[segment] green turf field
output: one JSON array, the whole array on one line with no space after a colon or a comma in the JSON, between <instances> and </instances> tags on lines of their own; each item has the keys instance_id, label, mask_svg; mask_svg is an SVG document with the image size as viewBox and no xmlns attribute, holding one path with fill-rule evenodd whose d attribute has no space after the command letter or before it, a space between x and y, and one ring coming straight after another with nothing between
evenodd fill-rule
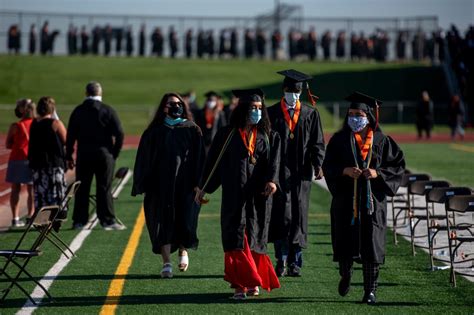
<instances>
[{"instance_id":1,"label":"green turf field","mask_svg":"<svg viewBox=\"0 0 474 315\"><path fill-rule=\"evenodd\" d=\"M121 275L125 280L124 290L117 309L120 314L141 313L259 313L378 314L471 314L474 309L474 284L459 277L458 287L454 289L449 286L449 271L429 272L429 257L422 252L413 258L408 243L403 240L397 248L392 243L391 232L387 235L387 260L381 271L378 295L379 306L371 307L357 303L362 297L362 277L360 267L355 270L352 291L344 298L337 295L338 272L331 256L329 213L330 195L315 184L312 191L309 230L309 247L305 252L304 276L300 278L282 278L282 287L269 294L264 291L260 297L250 299L243 303L230 300L232 291L223 279L223 254L220 241L219 211L220 197L218 193L211 195L211 202L202 208L199 223L200 246L198 252L190 251L190 269L185 273L176 273L173 280L160 280L161 258L152 254L146 229L144 232L132 265L127 275ZM129 228L125 231L109 232L96 228L71 262L54 283L50 291L55 298L55 303L41 306L36 312L49 314L98 313L105 302L109 286L128 240L140 208L141 199L130 197L130 183L116 203L117 214ZM435 154L443 155L448 164L461 159L466 163L473 160L470 152L458 153L440 145L429 146L425 151L419 150L416 145L403 145L410 167L457 182L460 173L437 173L445 164L433 160L427 164L425 154L431 156ZM32 262L30 271L39 276L43 275L58 258L58 252L47 243L44 255ZM23 304L26 298L15 288L0 310L0 314L14 314ZM133 166L135 151L124 151L119 160L119 166ZM0 244L4 247L12 243L19 234L14 231L0 235ZM65 229L61 233L66 240L71 240L77 232ZM474 187L474 181L471 176L463 179L464 183ZM174 255L174 266L178 258Z\"/></svg>"},{"instance_id":2,"label":"green turf field","mask_svg":"<svg viewBox=\"0 0 474 315\"><path fill-rule=\"evenodd\" d=\"M313 75L314 79L311 85L314 93L320 97L320 110L325 130L334 131L340 125L324 107L334 101L338 101L355 90L371 92L375 96L386 101L411 100L418 99L420 91L429 86L433 98L437 100L447 99L444 77L440 67L432 67L417 63L405 64L385 63L303 62L299 63L283 61L277 62L250 60L178 60L147 58L68 57L12 56L0 55L0 104L13 104L17 98L29 97L36 101L42 96L48 95L55 98L61 119L66 123L72 108L83 100L85 83L92 80L100 81L104 88L104 102L113 105L118 111L126 134L141 134L163 94L170 91L184 92L193 89L197 92L199 104L203 103L203 94L209 90L214 90L227 96L231 94L231 89L260 87L267 93L267 103L271 104L281 97L281 87L282 77L276 74L278 70L293 68ZM0 133L6 133L9 124L15 120L12 109L2 107L0 111ZM410 132L415 129L410 125Z\"/></svg>"}]
</instances>

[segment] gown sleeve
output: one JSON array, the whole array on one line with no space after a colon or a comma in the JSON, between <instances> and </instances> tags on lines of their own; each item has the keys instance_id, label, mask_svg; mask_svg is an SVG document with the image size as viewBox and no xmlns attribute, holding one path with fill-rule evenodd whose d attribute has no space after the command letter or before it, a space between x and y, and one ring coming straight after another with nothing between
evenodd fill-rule
<instances>
[{"instance_id":1,"label":"gown sleeve","mask_svg":"<svg viewBox=\"0 0 474 315\"><path fill-rule=\"evenodd\" d=\"M148 177L151 171L152 161L153 147L151 144L151 138L150 131L146 130L141 137L137 153L134 167L132 191L131 195L134 196L144 193L146 190L146 185L149 179Z\"/></svg>"},{"instance_id":2,"label":"gown sleeve","mask_svg":"<svg viewBox=\"0 0 474 315\"><path fill-rule=\"evenodd\" d=\"M280 160L281 142L278 132L272 131L269 138L270 150L270 159L268 165L267 175L266 182L272 182L279 186L279 176Z\"/></svg>"},{"instance_id":3,"label":"gown sleeve","mask_svg":"<svg viewBox=\"0 0 474 315\"><path fill-rule=\"evenodd\" d=\"M382 151L382 157L380 166L376 170L378 175L375 181L377 186L379 186L386 195L391 196L395 195L399 187L401 182L402 176L405 170L405 164L404 155L402 151L395 141L390 137L386 136L383 146Z\"/></svg>"},{"instance_id":4,"label":"gown sleeve","mask_svg":"<svg viewBox=\"0 0 474 315\"><path fill-rule=\"evenodd\" d=\"M194 149L194 164L193 185L194 187L198 186L203 173L205 156L205 148L203 140L203 136L200 128L196 125L195 129L193 145Z\"/></svg>"},{"instance_id":5,"label":"gown sleeve","mask_svg":"<svg viewBox=\"0 0 474 315\"><path fill-rule=\"evenodd\" d=\"M317 110L314 110L311 116L311 126L310 133L311 131L309 146L311 161L314 168L316 169L322 166L325 154L325 145L323 133L322 126L319 113Z\"/></svg>"},{"instance_id":6,"label":"gown sleeve","mask_svg":"<svg viewBox=\"0 0 474 315\"><path fill-rule=\"evenodd\" d=\"M338 178L341 177L344 169L344 164L340 160L341 152L338 148L342 146L341 139L341 135L335 134L330 140L326 148L324 161L322 166L326 182L330 191L333 196L336 194Z\"/></svg>"},{"instance_id":7,"label":"gown sleeve","mask_svg":"<svg viewBox=\"0 0 474 315\"><path fill-rule=\"evenodd\" d=\"M221 184L221 161L216 165L215 165L222 148L230 130L229 128L222 128L218 130L211 144L206 160L200 186L206 193L213 193ZM211 171L215 166L214 172ZM206 185L206 187L203 186Z\"/></svg>"}]
</instances>

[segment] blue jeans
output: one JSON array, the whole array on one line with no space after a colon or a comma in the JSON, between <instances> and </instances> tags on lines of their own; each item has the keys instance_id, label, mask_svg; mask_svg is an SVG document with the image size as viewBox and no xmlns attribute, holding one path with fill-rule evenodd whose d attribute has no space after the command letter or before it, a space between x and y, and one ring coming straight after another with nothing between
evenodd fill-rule
<instances>
[{"instance_id":1,"label":"blue jeans","mask_svg":"<svg viewBox=\"0 0 474 315\"><path fill-rule=\"evenodd\" d=\"M288 240L279 240L274 242L275 254L276 259L281 262L286 261L288 266L295 264L301 268L303 264L302 252L302 248L297 244L289 244Z\"/></svg>"}]
</instances>

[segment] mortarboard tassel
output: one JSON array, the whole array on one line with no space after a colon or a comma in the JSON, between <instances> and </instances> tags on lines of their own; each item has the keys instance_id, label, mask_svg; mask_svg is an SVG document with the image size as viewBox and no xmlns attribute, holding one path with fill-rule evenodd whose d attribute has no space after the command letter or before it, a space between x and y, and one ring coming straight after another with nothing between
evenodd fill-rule
<instances>
[{"instance_id":1,"label":"mortarboard tassel","mask_svg":"<svg viewBox=\"0 0 474 315\"><path fill-rule=\"evenodd\" d=\"M306 81L307 94L308 92L308 98L314 108L316 105L316 103L319 98L318 96L314 95L313 95L311 91L308 83Z\"/></svg>"}]
</instances>

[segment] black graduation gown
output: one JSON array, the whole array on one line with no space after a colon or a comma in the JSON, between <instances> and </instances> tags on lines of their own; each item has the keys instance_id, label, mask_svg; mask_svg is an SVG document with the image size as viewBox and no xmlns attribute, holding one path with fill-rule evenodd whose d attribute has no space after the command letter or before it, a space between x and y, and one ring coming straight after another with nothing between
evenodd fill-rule
<instances>
[{"instance_id":1,"label":"black graduation gown","mask_svg":"<svg viewBox=\"0 0 474 315\"><path fill-rule=\"evenodd\" d=\"M195 120L197 125L201 128L203 135L204 144L206 148L209 148L218 130L222 127L227 125L225 114L223 111L219 111L216 115L214 122L209 129L207 126L205 115L206 108L203 108L196 112Z\"/></svg>"},{"instance_id":2,"label":"black graduation gown","mask_svg":"<svg viewBox=\"0 0 474 315\"><path fill-rule=\"evenodd\" d=\"M146 222L154 253L159 254L163 245L171 243L171 252L175 251L181 244L186 248L195 248L199 245L196 232L200 207L194 201L194 188L198 186L204 160L204 149L201 131L195 123L187 121L173 127L163 124L149 128L143 134L138 148L134 170L134 179L132 191L132 196L144 193L144 206Z\"/></svg>"},{"instance_id":3,"label":"black graduation gown","mask_svg":"<svg viewBox=\"0 0 474 315\"><path fill-rule=\"evenodd\" d=\"M398 190L405 167L404 155L393 139L385 135L379 130L374 132L372 160L369 167L377 170L378 176L370 181L373 200L373 214L369 215L366 207L367 195L367 180L362 175L358 180L357 186L358 190L357 197L359 202L360 224L356 220L355 225L351 225L353 214L353 188L354 182L352 178L342 175L344 168L356 166L352 151L351 144L352 131L344 130L334 134L327 146L326 155L323 165L324 175L330 191L333 197L331 207L331 218L333 257L334 261L353 260L369 263L384 263L385 253L386 222L387 218L386 196L393 196ZM355 145L360 167L361 163L360 152L355 141Z\"/></svg>"},{"instance_id":4,"label":"black graduation gown","mask_svg":"<svg viewBox=\"0 0 474 315\"><path fill-rule=\"evenodd\" d=\"M262 194L266 183L271 181L278 185L278 177L280 157L280 140L278 134L273 131L268 138L262 132L258 132L254 156L257 161L255 165L250 163L247 149L244 144L238 130L236 130L233 135L224 154L213 175L209 180L207 186L203 187L204 181L201 185L207 193L212 193L222 184L221 223L221 232L224 251L243 250L244 246L244 235L246 231L250 249L262 254L266 253L268 234L272 203L272 197L266 197ZM210 148L206 162L203 181L207 179L227 138L232 131L232 127L228 126L218 131Z\"/></svg>"},{"instance_id":5,"label":"black graduation gown","mask_svg":"<svg viewBox=\"0 0 474 315\"><path fill-rule=\"evenodd\" d=\"M270 229L270 241L282 240L287 239L292 244L297 244L301 247L306 247L307 233L307 219L310 187L314 168L322 167L325 151L325 145L319 113L315 108L302 104L297 124L294 130L294 140L289 137L290 132L281 109L280 101L278 103L268 108L268 112L273 129L279 134L281 141L281 161L279 179L281 190L275 194ZM291 196L297 194L297 199Z\"/></svg>"}]
</instances>

